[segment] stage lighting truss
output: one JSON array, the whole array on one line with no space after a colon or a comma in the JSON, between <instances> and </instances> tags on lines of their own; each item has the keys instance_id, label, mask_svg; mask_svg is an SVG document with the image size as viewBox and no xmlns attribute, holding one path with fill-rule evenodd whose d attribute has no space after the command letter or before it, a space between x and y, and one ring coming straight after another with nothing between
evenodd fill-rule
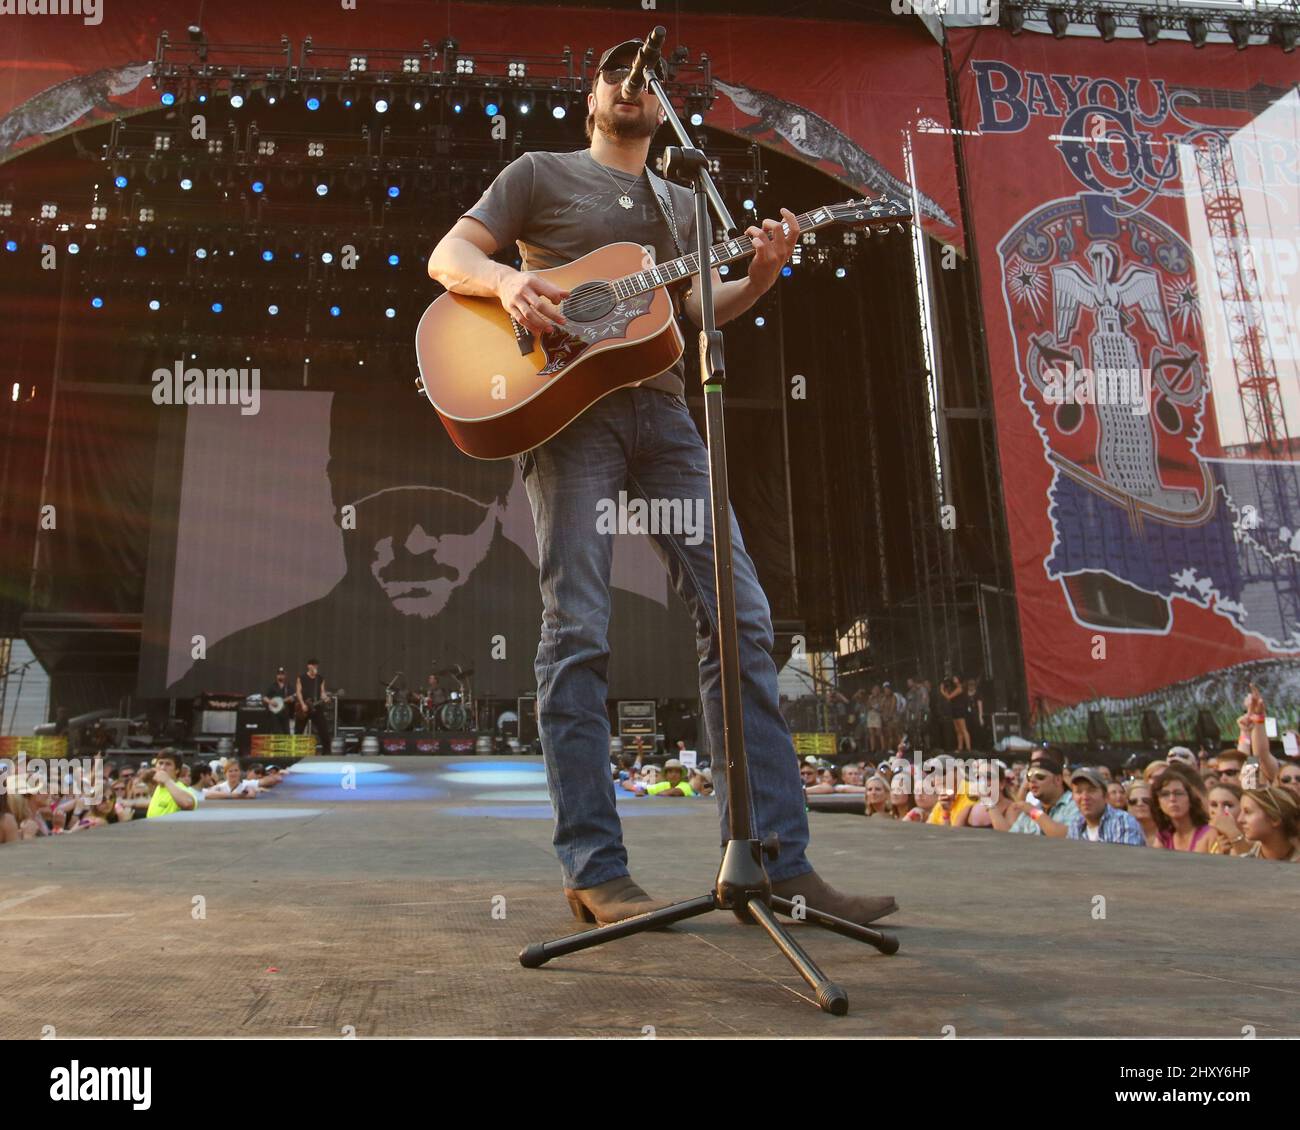
<instances>
[{"instance_id":1,"label":"stage lighting truss","mask_svg":"<svg viewBox=\"0 0 1300 1130\"><path fill-rule=\"evenodd\" d=\"M1015 36L1028 25L1039 31L1048 31L1061 40L1073 30L1093 32L1107 43L1115 39L1120 29L1131 29L1149 45L1155 45L1161 37L1161 30L1172 33L1164 38L1175 43L1180 39L1199 48L1212 38L1226 38L1240 50L1253 44L1271 43L1289 53L1294 50L1300 25L1300 0L1274 0L1251 9L1231 9L1223 6L1114 2L1110 0L1076 0L1072 2L1020 0L1001 6L1001 23Z\"/></svg>"}]
</instances>

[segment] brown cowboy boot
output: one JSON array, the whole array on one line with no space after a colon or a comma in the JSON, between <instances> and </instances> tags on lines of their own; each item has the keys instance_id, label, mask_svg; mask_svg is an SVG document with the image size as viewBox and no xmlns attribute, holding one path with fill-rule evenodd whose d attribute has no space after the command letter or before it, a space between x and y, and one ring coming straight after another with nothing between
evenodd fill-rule
<instances>
[{"instance_id":1,"label":"brown cowboy boot","mask_svg":"<svg viewBox=\"0 0 1300 1130\"><path fill-rule=\"evenodd\" d=\"M671 905L670 901L653 899L629 876L622 876L590 888L580 889L564 888L564 894L576 920L606 925Z\"/></svg>"},{"instance_id":2,"label":"brown cowboy boot","mask_svg":"<svg viewBox=\"0 0 1300 1130\"><path fill-rule=\"evenodd\" d=\"M806 906L861 925L867 925L896 911L898 907L893 896L861 896L842 893L829 886L814 870L795 877L772 883L772 895L791 901L802 895Z\"/></svg>"}]
</instances>

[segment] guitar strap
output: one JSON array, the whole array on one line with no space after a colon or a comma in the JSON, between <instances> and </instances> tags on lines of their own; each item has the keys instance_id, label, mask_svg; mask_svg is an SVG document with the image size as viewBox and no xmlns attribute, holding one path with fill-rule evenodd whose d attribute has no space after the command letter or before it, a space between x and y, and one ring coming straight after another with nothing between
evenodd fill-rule
<instances>
[{"instance_id":1,"label":"guitar strap","mask_svg":"<svg viewBox=\"0 0 1300 1130\"><path fill-rule=\"evenodd\" d=\"M645 171L662 218L667 225L678 256L686 255L678 229L670 191L665 181L647 164ZM682 315L680 292L670 292L676 314Z\"/></svg>"},{"instance_id":2,"label":"guitar strap","mask_svg":"<svg viewBox=\"0 0 1300 1130\"><path fill-rule=\"evenodd\" d=\"M682 245L676 222L675 214L669 189L665 181L654 172L647 163L645 171L650 184L662 217L668 226L678 257L687 253Z\"/></svg>"}]
</instances>

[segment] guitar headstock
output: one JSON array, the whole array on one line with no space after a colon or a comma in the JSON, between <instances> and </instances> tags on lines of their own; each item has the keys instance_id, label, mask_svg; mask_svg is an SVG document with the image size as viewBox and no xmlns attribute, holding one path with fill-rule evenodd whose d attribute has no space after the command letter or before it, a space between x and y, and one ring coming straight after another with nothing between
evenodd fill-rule
<instances>
[{"instance_id":1,"label":"guitar headstock","mask_svg":"<svg viewBox=\"0 0 1300 1130\"><path fill-rule=\"evenodd\" d=\"M826 214L825 221L862 229L884 229L911 222L912 216L910 205L898 199L883 197L877 200L859 199L847 201L813 210L810 215L817 222L823 222L822 212Z\"/></svg>"}]
</instances>

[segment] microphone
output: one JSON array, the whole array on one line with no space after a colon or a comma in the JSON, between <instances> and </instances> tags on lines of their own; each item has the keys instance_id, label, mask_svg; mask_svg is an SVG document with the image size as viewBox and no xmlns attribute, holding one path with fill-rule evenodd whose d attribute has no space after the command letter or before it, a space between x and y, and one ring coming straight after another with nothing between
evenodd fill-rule
<instances>
[{"instance_id":1,"label":"microphone","mask_svg":"<svg viewBox=\"0 0 1300 1130\"><path fill-rule=\"evenodd\" d=\"M664 26L660 25L655 27L638 50L632 69L622 85L621 91L622 99L635 102L641 95L646 85L646 71L655 69L660 62L662 46L665 40L667 32Z\"/></svg>"}]
</instances>

